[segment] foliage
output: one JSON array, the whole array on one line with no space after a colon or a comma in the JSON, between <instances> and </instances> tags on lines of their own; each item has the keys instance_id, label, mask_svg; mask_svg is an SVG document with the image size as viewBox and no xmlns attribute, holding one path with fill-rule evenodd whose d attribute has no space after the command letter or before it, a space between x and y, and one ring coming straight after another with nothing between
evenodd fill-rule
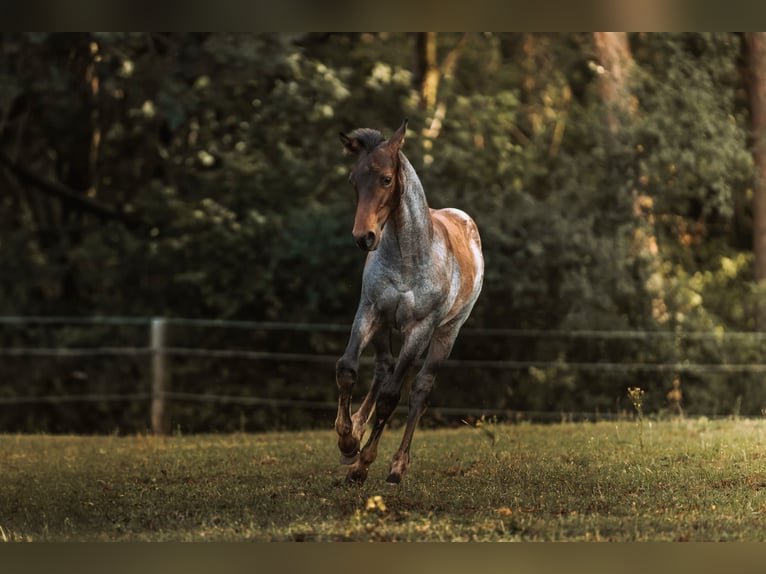
<instances>
[{"instance_id":1,"label":"foliage","mask_svg":"<svg viewBox=\"0 0 766 574\"><path fill-rule=\"evenodd\" d=\"M366 125L389 133L406 116L412 126L404 150L421 176L432 207L457 206L474 215L481 230L487 266L484 290L468 326L536 329L745 330L753 329L752 241L749 208L752 167L746 136L747 113L740 71L741 36L734 34L635 34L630 37L636 72L630 88L637 101L635 117L616 135L606 130L596 51L588 34L437 34L440 63L455 55L454 66L442 76L436 110L420 108L412 36L405 34L170 34L144 33L36 34L7 33L0 36L0 152L27 175L0 166L5 192L0 199L1 314L169 316L349 323L357 301L363 258L349 239L354 200L336 132ZM660 410L673 376L647 381L631 372L585 376L566 366L566 362L659 360L671 353L660 341L593 343L580 340L524 339L513 341L459 340L456 357L504 360L558 359L562 367L497 377L488 371L476 374L481 402L491 408L619 411L628 386L648 388L647 410ZM314 390L301 365L254 369L203 361L182 366L178 376L192 386L233 388L245 381L265 390L291 384ZM755 381L743 380L733 397L727 379L684 379L685 410L727 412L736 396L744 396L743 414L759 414L764 399ZM3 393L50 389L84 368L4 363ZM143 367L103 365L89 378L133 388L144 378ZM265 346L339 352L343 341L318 335L309 344L296 338L256 343ZM30 417L44 428L72 428L76 415L55 423L43 408ZM109 416L100 430L141 427L143 420ZM322 391L304 391L326 399L333 396L332 368L322 376ZM639 235L655 237L657 251L650 258L636 246ZM453 383L452 401L474 396L475 388ZM708 357L712 350L701 345L688 348L689 358ZM228 427L227 417L210 415L210 428ZM72 193L55 198L46 181ZM68 342L91 337L84 330ZM4 333L6 344L20 333Z\"/></svg>"}]
</instances>

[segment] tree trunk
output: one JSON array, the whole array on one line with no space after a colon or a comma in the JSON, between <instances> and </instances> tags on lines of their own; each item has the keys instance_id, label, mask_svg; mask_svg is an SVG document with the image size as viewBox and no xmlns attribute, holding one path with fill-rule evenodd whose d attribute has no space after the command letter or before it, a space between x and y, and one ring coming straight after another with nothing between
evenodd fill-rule
<instances>
[{"instance_id":1,"label":"tree trunk","mask_svg":"<svg viewBox=\"0 0 766 574\"><path fill-rule=\"evenodd\" d=\"M416 34L416 68L417 72L416 79L418 85L420 96L420 104L423 109L433 109L436 105L440 75L437 59L437 41L435 32L422 32Z\"/></svg>"},{"instance_id":2,"label":"tree trunk","mask_svg":"<svg viewBox=\"0 0 766 574\"><path fill-rule=\"evenodd\" d=\"M607 125L611 133L615 134L619 131L623 121L627 118L634 115L636 110L635 99L631 96L629 88L629 80L633 65L633 60L628 41L627 33L622 32L594 32L593 37L601 65L597 69L600 78L599 87L602 99L606 107L606 115Z\"/></svg>"},{"instance_id":3,"label":"tree trunk","mask_svg":"<svg viewBox=\"0 0 766 574\"><path fill-rule=\"evenodd\" d=\"M746 33L745 38L745 67L750 119L751 147L755 169L752 206L753 230L754 276L758 290L755 313L755 322L757 331L766 331L766 305L760 301L763 297L761 293L766 287L766 33Z\"/></svg>"}]
</instances>

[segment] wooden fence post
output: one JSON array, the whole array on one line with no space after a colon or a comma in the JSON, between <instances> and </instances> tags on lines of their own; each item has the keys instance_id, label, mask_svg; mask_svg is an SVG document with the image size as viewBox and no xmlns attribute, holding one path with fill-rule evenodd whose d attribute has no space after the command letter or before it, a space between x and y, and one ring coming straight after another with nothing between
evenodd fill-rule
<instances>
[{"instance_id":1,"label":"wooden fence post","mask_svg":"<svg viewBox=\"0 0 766 574\"><path fill-rule=\"evenodd\" d=\"M153 318L151 322L150 335L150 345L152 361L152 391L151 420L152 430L155 435L163 435L168 433L167 425L165 393L167 389L166 357L164 351L165 344L166 322L164 318Z\"/></svg>"}]
</instances>

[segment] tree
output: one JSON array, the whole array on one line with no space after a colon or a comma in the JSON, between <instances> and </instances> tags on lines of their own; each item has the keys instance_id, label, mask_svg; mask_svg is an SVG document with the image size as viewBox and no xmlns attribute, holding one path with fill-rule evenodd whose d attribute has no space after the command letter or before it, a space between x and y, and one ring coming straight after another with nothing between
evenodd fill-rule
<instances>
[{"instance_id":1,"label":"tree","mask_svg":"<svg viewBox=\"0 0 766 574\"><path fill-rule=\"evenodd\" d=\"M749 301L754 269L749 209L740 217L747 241L732 241L735 197L749 207L754 146L746 144L747 106L742 83L742 36L734 34L385 34L185 34L163 33L7 34L0 38L0 314L163 315L282 321L349 323L357 297L363 259L349 239L354 200L336 132L364 126L390 131L407 116L414 131L404 150L420 174L432 207L461 207L478 220L488 264L484 289L471 318L471 326L538 329L742 329L754 326ZM538 409L614 409L617 394L614 373L589 375L567 367L501 374L478 372L485 404ZM663 345L527 337L512 340L460 339L457 357L505 360L560 359L564 361L657 360ZM184 364L174 374L192 389L216 382L235 393L237 381L252 380L326 401L335 386L308 385L301 366L232 365L225 375L212 360ZM276 336L253 334L242 347L285 352L336 352L332 333ZM747 381L704 376L696 400L684 382L684 397L699 404L726 405L731 387ZM19 383L55 381L72 373L39 364L25 373L11 372ZM445 393L457 406L480 385L459 386L469 375L459 372ZM63 343L72 344L94 335L73 328ZM618 374L626 386L639 384L633 372ZM232 339L216 333L211 344L231 345ZM102 378L135 383L123 372ZM698 345L699 356L719 351ZM102 372L121 367L113 360Z\"/></svg>"},{"instance_id":2,"label":"tree","mask_svg":"<svg viewBox=\"0 0 766 574\"><path fill-rule=\"evenodd\" d=\"M753 227L754 278L759 296L755 306L756 330L766 332L766 306L763 302L762 294L766 288L766 33L746 33L746 60L745 65L750 116L750 131L751 149L755 169L753 185L752 215Z\"/></svg>"},{"instance_id":3,"label":"tree","mask_svg":"<svg viewBox=\"0 0 766 574\"><path fill-rule=\"evenodd\" d=\"M653 197L641 191L634 158L640 147L634 136L639 111L638 101L633 90L636 82L635 75L637 67L631 51L627 32L593 32L594 43L600 63L596 67L600 97L602 101L610 143L615 151L615 166L623 166L622 170L613 171L615 189L630 194L635 227L633 234L634 254L649 276L646 286L652 297L653 317L663 324L667 316L661 260L659 254ZM632 168L625 173L624 169L628 164ZM622 154L622 162L617 158Z\"/></svg>"},{"instance_id":4,"label":"tree","mask_svg":"<svg viewBox=\"0 0 766 574\"><path fill-rule=\"evenodd\" d=\"M450 80L453 76L460 57L470 37L470 33L464 33L440 64L438 60L438 49L437 33L433 32L415 33L415 62L413 79L419 95L419 107L430 114L430 124L422 130L423 135L432 140L438 137L447 113L446 100L444 96L440 97L439 89L442 79Z\"/></svg>"}]
</instances>

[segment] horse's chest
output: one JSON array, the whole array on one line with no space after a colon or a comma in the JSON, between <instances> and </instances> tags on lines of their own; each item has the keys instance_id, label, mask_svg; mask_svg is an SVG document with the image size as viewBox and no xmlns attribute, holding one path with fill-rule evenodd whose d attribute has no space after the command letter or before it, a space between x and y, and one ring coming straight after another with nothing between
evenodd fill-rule
<instances>
[{"instance_id":1,"label":"horse's chest","mask_svg":"<svg viewBox=\"0 0 766 574\"><path fill-rule=\"evenodd\" d=\"M406 277L372 272L365 277L368 297L380 314L386 317L387 321L395 328L402 328L411 322L420 320L433 313L442 295L441 291L430 280L408 281Z\"/></svg>"}]
</instances>

